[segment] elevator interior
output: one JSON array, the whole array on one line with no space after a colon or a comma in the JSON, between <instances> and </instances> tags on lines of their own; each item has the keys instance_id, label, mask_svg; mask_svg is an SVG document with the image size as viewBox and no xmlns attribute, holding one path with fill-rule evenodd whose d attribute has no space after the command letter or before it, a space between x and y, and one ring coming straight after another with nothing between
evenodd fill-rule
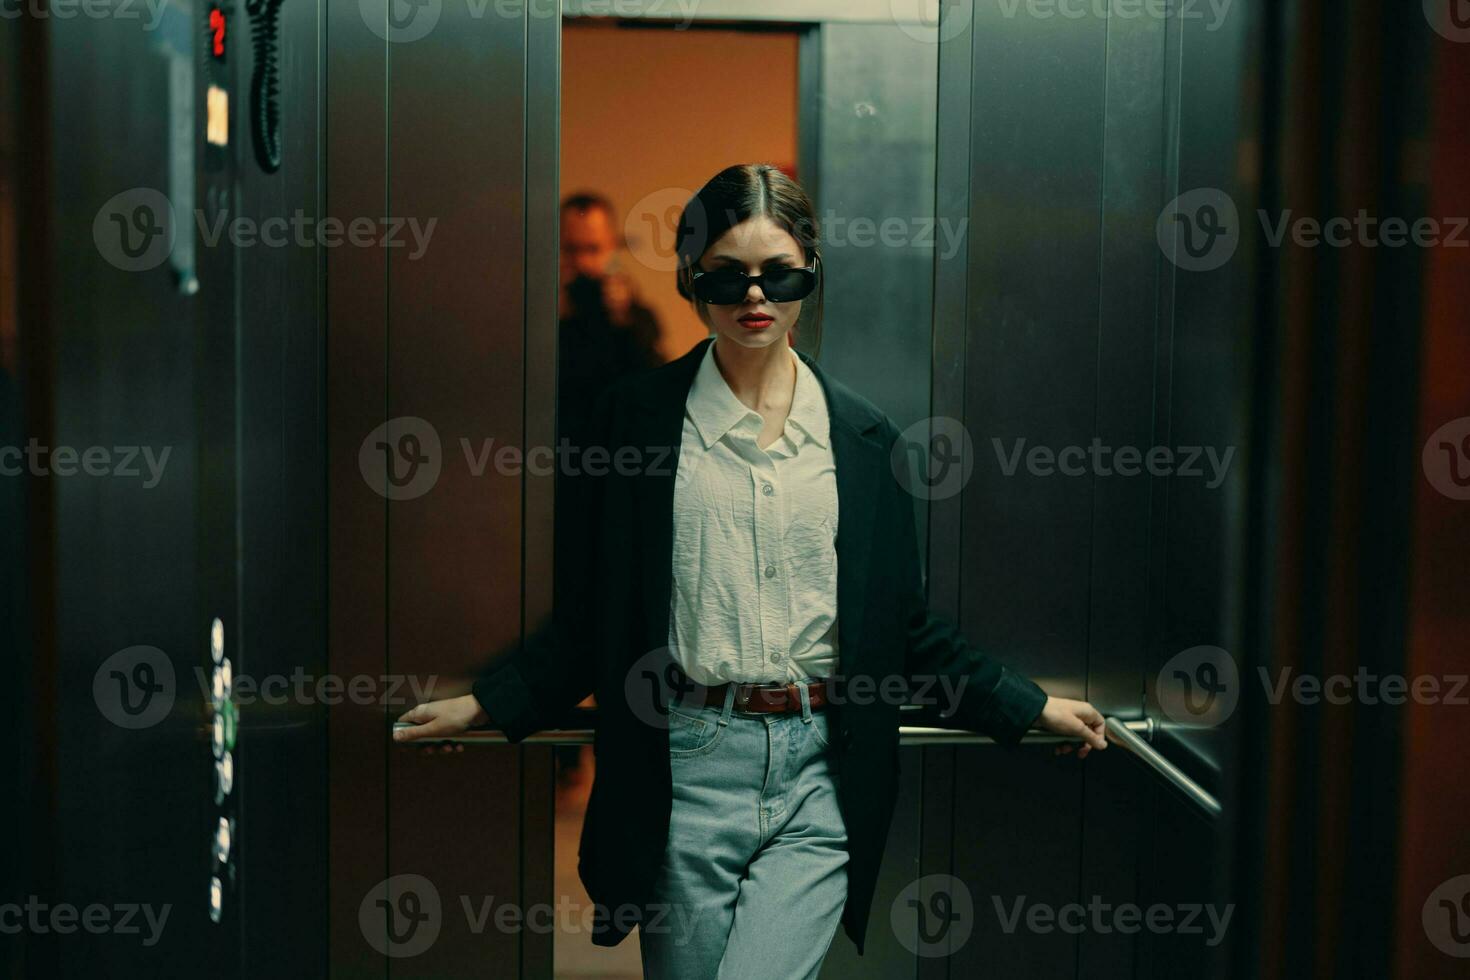
<instances>
[{"instance_id":1,"label":"elevator interior","mask_svg":"<svg viewBox=\"0 0 1470 980\"><path fill-rule=\"evenodd\" d=\"M1402 672L1415 656L1403 594L1367 582L1436 581L1404 481L1376 461L1414 455L1433 426L1417 416L1419 371L1445 415L1460 391L1429 373L1455 299L1451 258L1272 251L1244 230L1221 265L1199 264L1181 196L1207 189L1242 215L1372 195L1384 210L1442 202L1457 144L1441 134L1466 77L1431 30L1357 5L1225 5L1221 16L1046 15L1035 3L565 1L561 4L187 1L98 16L8 18L1 39L0 444L42 443L135 458L141 475L0 478L4 642L24 680L6 693L20 847L5 849L3 899L171 907L159 935L0 931L0 960L17 975L544 977L627 973L635 947L591 951L584 931L498 928L478 914L487 901L556 907L575 856L557 845L556 736L510 748L486 733L445 754L392 746L391 720L416 699L464 693L475 673L551 613L555 498L548 475L484 464L484 449L555 444L560 199L580 189L606 190L624 212L622 266L664 316L663 357L698 339L663 266L670 205L752 146L801 178L831 234L821 363L931 449L935 433L971 440L958 487L914 494L931 604L1055 694L1089 699L1113 720L1114 749L1080 762L1041 738L1013 750L915 721L903 744L901 792L864 957L839 933L825 976L1238 977L1337 963L1343 975L1451 975L1378 905L1340 896L1411 893L1435 874L1405 832L1431 833L1433 801L1454 793L1399 758L1400 738L1430 753L1443 717L1359 710L1353 723L1205 696L1230 668L1240 677L1295 654L1321 669L1346 657ZM1093 901L1234 910L1228 930L1075 931L1027 925L1026 912ZM1026 453L1095 445L1198 452L1201 474L1071 475ZM404 875L433 883L437 933L409 955L375 916L384 885ZM385 482L374 446L411 436L428 466L403 486ZM933 937L925 917L964 895L966 928ZM749 80L718 59L745 50L771 66ZM1353 728L1362 771L1331 758ZM1358 575L1357 602L1334 602L1342 577ZM1348 861L1361 848L1399 860Z\"/></svg>"}]
</instances>

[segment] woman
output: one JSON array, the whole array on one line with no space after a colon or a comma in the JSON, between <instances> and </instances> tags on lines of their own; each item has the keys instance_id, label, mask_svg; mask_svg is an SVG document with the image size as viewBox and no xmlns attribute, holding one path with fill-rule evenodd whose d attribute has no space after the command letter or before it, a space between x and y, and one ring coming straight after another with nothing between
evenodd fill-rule
<instances>
[{"instance_id":1,"label":"woman","mask_svg":"<svg viewBox=\"0 0 1470 980\"><path fill-rule=\"evenodd\" d=\"M925 691L951 726L980 731L1013 745L1032 725L1083 740L1079 755L1105 747L1101 714L1084 702L1048 697L1037 685L968 645L956 629L926 609L912 507L888 460L900 435L889 418L795 351L788 340L802 316L819 330L823 280L816 220L806 193L773 166L745 164L717 174L687 205L678 230L678 287L714 334L679 360L615 384L602 398L595 449L586 453L575 496L557 508L587 547L557 601L554 622L461 697L421 705L404 715L401 741L431 740L489 723L516 741L547 726L590 693L597 694L597 768L581 843L579 871L600 914L593 942L613 946L638 924L645 975L655 977L816 977L840 918L860 952L895 795L900 704Z\"/></svg>"}]
</instances>

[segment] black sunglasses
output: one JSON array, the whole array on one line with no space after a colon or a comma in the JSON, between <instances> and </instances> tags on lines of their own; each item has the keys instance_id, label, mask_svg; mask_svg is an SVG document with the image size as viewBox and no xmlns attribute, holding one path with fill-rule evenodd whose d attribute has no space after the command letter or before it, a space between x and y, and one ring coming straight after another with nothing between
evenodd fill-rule
<instances>
[{"instance_id":1,"label":"black sunglasses","mask_svg":"<svg viewBox=\"0 0 1470 980\"><path fill-rule=\"evenodd\" d=\"M778 303L792 302L803 299L814 290L816 283L815 266L774 269L762 275L752 277L733 267L726 267L708 272L694 271L691 282L692 291L699 300L712 305L737 305L743 301L751 285L758 285L767 300Z\"/></svg>"}]
</instances>

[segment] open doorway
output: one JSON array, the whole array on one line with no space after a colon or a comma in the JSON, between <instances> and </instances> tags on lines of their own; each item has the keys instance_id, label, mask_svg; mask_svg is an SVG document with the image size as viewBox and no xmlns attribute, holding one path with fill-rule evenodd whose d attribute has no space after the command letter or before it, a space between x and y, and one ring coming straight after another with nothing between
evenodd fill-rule
<instances>
[{"instance_id":1,"label":"open doorway","mask_svg":"<svg viewBox=\"0 0 1470 980\"><path fill-rule=\"evenodd\" d=\"M708 330L674 288L674 228L684 204L710 176L734 162L770 162L797 178L799 27L710 25L691 30L657 24L572 16L563 20L561 132L562 261L558 404L562 435L589 406L593 391L625 372L677 358L706 336ZM557 748L556 893L582 909L591 904L577 875L577 851L594 765L591 745L570 745ZM611 950L594 947L588 930L562 928L555 939L554 954L558 977L636 978L642 976L638 942L630 940ZM581 914L561 918L580 923Z\"/></svg>"}]
</instances>

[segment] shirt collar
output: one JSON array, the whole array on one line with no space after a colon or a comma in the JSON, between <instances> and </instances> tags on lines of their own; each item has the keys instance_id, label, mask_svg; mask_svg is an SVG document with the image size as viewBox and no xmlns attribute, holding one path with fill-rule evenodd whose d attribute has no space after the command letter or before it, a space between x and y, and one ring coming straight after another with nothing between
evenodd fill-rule
<instances>
[{"instance_id":1,"label":"shirt collar","mask_svg":"<svg viewBox=\"0 0 1470 980\"><path fill-rule=\"evenodd\" d=\"M739 401L719 371L714 356L715 343L711 342L706 349L686 400L686 409L708 450L734 427L749 416L759 425L760 415ZM826 447L829 439L829 419L820 385L809 367L788 347L796 366L797 376L793 400L787 421L819 446Z\"/></svg>"},{"instance_id":2,"label":"shirt collar","mask_svg":"<svg viewBox=\"0 0 1470 980\"><path fill-rule=\"evenodd\" d=\"M828 447L830 421L820 383L806 363L792 350L792 356L797 366L797 380L792 404L787 420L804 432L810 440L824 449Z\"/></svg>"}]
</instances>

